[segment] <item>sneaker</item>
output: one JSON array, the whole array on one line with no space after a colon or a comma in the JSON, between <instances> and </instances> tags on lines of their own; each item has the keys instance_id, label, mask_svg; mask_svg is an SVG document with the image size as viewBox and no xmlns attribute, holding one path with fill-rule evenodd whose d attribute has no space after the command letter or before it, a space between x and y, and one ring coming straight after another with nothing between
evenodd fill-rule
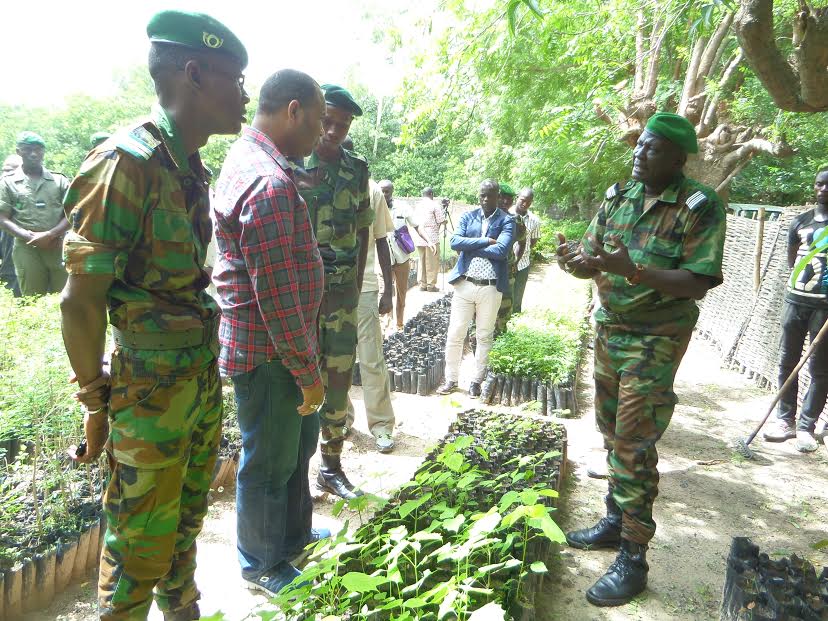
<instances>
[{"instance_id":1,"label":"sneaker","mask_svg":"<svg viewBox=\"0 0 828 621\"><path fill-rule=\"evenodd\" d=\"M389 453L393 450L395 446L395 442L392 438L391 434L385 433L380 433L376 438L376 444L377 450L381 453Z\"/></svg>"},{"instance_id":2,"label":"sneaker","mask_svg":"<svg viewBox=\"0 0 828 621\"><path fill-rule=\"evenodd\" d=\"M784 419L777 419L773 425L763 433L763 436L766 441L773 442L783 442L797 437L796 429L793 424Z\"/></svg>"},{"instance_id":3,"label":"sneaker","mask_svg":"<svg viewBox=\"0 0 828 621\"><path fill-rule=\"evenodd\" d=\"M303 564L311 553L311 546L312 546L321 540L326 539L331 537L331 530L324 528L315 529L312 527L309 540L305 547L300 551L286 555L291 559L292 556L291 565L295 566Z\"/></svg>"},{"instance_id":4,"label":"sneaker","mask_svg":"<svg viewBox=\"0 0 828 621\"><path fill-rule=\"evenodd\" d=\"M468 391L468 395L473 398L479 398L481 394L481 384L478 382L471 382Z\"/></svg>"},{"instance_id":5,"label":"sneaker","mask_svg":"<svg viewBox=\"0 0 828 621\"><path fill-rule=\"evenodd\" d=\"M436 394L446 395L454 392L457 388L457 381L444 381L436 390Z\"/></svg>"},{"instance_id":6,"label":"sneaker","mask_svg":"<svg viewBox=\"0 0 828 621\"><path fill-rule=\"evenodd\" d=\"M814 433L806 430L800 430L796 432L796 441L795 448L799 451L805 453L816 451L819 445Z\"/></svg>"},{"instance_id":7,"label":"sneaker","mask_svg":"<svg viewBox=\"0 0 828 621\"><path fill-rule=\"evenodd\" d=\"M244 579L245 585L249 590L255 590L263 592L270 597L274 597L297 577L302 573L287 561L283 561L270 571L256 579Z\"/></svg>"}]
</instances>

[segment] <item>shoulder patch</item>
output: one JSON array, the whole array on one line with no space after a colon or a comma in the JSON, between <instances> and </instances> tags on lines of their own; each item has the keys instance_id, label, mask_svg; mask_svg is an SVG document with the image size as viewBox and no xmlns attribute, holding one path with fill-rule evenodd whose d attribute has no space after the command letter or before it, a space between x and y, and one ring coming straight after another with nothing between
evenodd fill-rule
<instances>
[{"instance_id":1,"label":"shoulder patch","mask_svg":"<svg viewBox=\"0 0 828 621\"><path fill-rule=\"evenodd\" d=\"M611 200L617 196L619 192L620 187L618 183L616 183L608 188L605 194L606 200Z\"/></svg>"},{"instance_id":2,"label":"shoulder patch","mask_svg":"<svg viewBox=\"0 0 828 621\"><path fill-rule=\"evenodd\" d=\"M366 159L360 155L353 151L347 150L343 148L343 152L352 160L355 162L358 162L367 166L367 159Z\"/></svg>"},{"instance_id":3,"label":"shoulder patch","mask_svg":"<svg viewBox=\"0 0 828 621\"><path fill-rule=\"evenodd\" d=\"M685 203L688 209L692 211L704 205L708 202L708 199L703 192L697 191L692 194L686 199Z\"/></svg>"},{"instance_id":4,"label":"shoulder patch","mask_svg":"<svg viewBox=\"0 0 828 621\"><path fill-rule=\"evenodd\" d=\"M112 138L116 148L129 154L139 159L146 160L150 159L160 143L143 125L138 125L140 126L116 133Z\"/></svg>"}]
</instances>

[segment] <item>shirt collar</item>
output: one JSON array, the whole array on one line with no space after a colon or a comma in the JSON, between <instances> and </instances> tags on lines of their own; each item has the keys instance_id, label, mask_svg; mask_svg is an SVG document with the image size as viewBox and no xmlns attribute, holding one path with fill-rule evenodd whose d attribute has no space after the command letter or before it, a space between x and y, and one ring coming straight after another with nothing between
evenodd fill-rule
<instances>
[{"instance_id":1,"label":"shirt collar","mask_svg":"<svg viewBox=\"0 0 828 621\"><path fill-rule=\"evenodd\" d=\"M29 178L23 170L22 166L19 166L12 174L12 181L27 181ZM49 170L42 166L41 180L54 180L54 176Z\"/></svg>"},{"instance_id":2,"label":"shirt collar","mask_svg":"<svg viewBox=\"0 0 828 621\"><path fill-rule=\"evenodd\" d=\"M162 141L170 154L174 163L182 172L186 173L190 172L190 164L189 157L184 148L180 133L174 121L162 106L157 104L153 106L152 115L152 120L159 129L161 133Z\"/></svg>"},{"instance_id":3,"label":"shirt collar","mask_svg":"<svg viewBox=\"0 0 828 621\"><path fill-rule=\"evenodd\" d=\"M491 222L501 210L497 207L491 215L487 217L484 212L482 207L478 207L481 218L482 219L487 220Z\"/></svg>"},{"instance_id":4,"label":"shirt collar","mask_svg":"<svg viewBox=\"0 0 828 621\"><path fill-rule=\"evenodd\" d=\"M660 202L676 204L678 196L685 179L684 175L680 175L675 181L668 186L663 191L656 199ZM637 199L643 197L645 193L643 182L635 182L622 193L626 198L633 199Z\"/></svg>"},{"instance_id":5,"label":"shirt collar","mask_svg":"<svg viewBox=\"0 0 828 621\"><path fill-rule=\"evenodd\" d=\"M250 126L245 126L242 131L241 139L256 144L266 153L285 171L292 173L295 167L279 150L270 138L264 133Z\"/></svg>"}]
</instances>

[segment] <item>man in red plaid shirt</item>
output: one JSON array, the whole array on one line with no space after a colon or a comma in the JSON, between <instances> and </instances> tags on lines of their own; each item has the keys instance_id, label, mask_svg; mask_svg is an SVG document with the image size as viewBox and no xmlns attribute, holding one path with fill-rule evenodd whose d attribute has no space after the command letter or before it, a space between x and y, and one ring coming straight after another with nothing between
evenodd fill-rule
<instances>
[{"instance_id":1,"label":"man in red plaid shirt","mask_svg":"<svg viewBox=\"0 0 828 621\"><path fill-rule=\"evenodd\" d=\"M222 312L219 339L222 347L219 362L222 373L233 380L242 444L237 490L237 548L243 576L248 586L273 596L300 573L290 562L309 543L331 533L311 529L312 503L309 487L308 466L319 436L318 409L325 397L318 362L317 318L324 287L323 265L304 201L298 193L289 159L309 156L320 135L326 102L317 83L306 74L293 70L281 70L267 79L262 88L256 117L229 151L219 178L214 206L217 248L217 259L213 276Z\"/></svg>"}]
</instances>

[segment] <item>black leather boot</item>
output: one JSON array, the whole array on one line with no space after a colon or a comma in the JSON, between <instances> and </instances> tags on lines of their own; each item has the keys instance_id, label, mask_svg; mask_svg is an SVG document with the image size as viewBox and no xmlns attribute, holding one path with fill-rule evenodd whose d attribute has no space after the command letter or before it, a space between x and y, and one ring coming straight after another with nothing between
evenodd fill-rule
<instances>
[{"instance_id":1,"label":"black leather boot","mask_svg":"<svg viewBox=\"0 0 828 621\"><path fill-rule=\"evenodd\" d=\"M317 487L322 491L329 492L347 500L363 495L362 491L357 489L350 483L342 469L339 456L323 455L321 457L322 461L317 480Z\"/></svg>"},{"instance_id":2,"label":"black leather boot","mask_svg":"<svg viewBox=\"0 0 828 621\"><path fill-rule=\"evenodd\" d=\"M592 527L570 532L566 534L567 543L572 547L585 550L604 549L617 549L621 542L622 512L615 502L610 491L605 498L607 513L606 517L602 518Z\"/></svg>"},{"instance_id":3,"label":"black leather boot","mask_svg":"<svg viewBox=\"0 0 828 621\"><path fill-rule=\"evenodd\" d=\"M646 589L649 566L646 561L646 545L637 544L622 538L619 552L615 560L609 567L607 571L586 593L586 599L592 604L598 606L620 606L629 602Z\"/></svg>"},{"instance_id":4,"label":"black leather boot","mask_svg":"<svg viewBox=\"0 0 828 621\"><path fill-rule=\"evenodd\" d=\"M188 606L174 611L168 611L164 612L164 621L194 621L201 618L198 603L193 603Z\"/></svg>"}]
</instances>

